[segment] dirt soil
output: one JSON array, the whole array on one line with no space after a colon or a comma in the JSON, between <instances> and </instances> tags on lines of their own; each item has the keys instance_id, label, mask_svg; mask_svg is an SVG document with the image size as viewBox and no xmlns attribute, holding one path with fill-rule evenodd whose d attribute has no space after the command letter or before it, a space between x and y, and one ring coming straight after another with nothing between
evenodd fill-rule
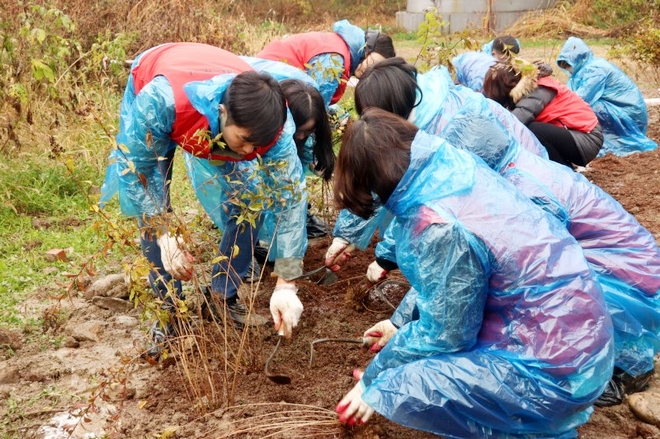
<instances>
[{"instance_id":1,"label":"dirt soil","mask_svg":"<svg viewBox=\"0 0 660 439\"><path fill-rule=\"evenodd\" d=\"M301 280L299 295L306 309L292 340L284 340L270 364L272 371L290 376L290 385L275 384L264 375L264 365L278 342L271 324L241 334L195 318L191 326L181 330L182 335L170 348L169 357L153 365L139 358L146 342L148 323L139 321L141 313L125 301L127 290L122 281L111 285L106 277L72 300L63 300L55 307L49 286L37 291L23 309L26 316L43 316L45 332L60 341L49 349L33 341L37 335L0 330L0 401L0 429L3 438L214 438L313 437L374 439L397 438L422 439L436 436L397 425L376 414L367 425L347 429L337 422L333 407L354 384L352 369L365 367L373 356L355 343L329 342L315 344L313 362L310 366L310 342L324 338L358 338L373 324L388 317L406 290L396 284L384 287L380 293L369 289L363 277L367 266L373 259L373 247L353 258L333 285L325 286ZM656 236L660 238L660 150L623 157L606 156L593 161L584 175L615 198ZM611 408L596 408L591 420L579 430L581 439L660 438L660 429L637 420L625 403ZM267 269L255 296L254 310L268 317L268 298L274 282ZM319 266L331 238L323 238L312 246L304 262L308 270ZM660 143L660 107L650 107L650 136ZM653 380L651 386L660 391L660 373ZM389 278L404 282L396 273ZM98 291L98 284L105 285L106 291Z\"/></svg>"}]
</instances>

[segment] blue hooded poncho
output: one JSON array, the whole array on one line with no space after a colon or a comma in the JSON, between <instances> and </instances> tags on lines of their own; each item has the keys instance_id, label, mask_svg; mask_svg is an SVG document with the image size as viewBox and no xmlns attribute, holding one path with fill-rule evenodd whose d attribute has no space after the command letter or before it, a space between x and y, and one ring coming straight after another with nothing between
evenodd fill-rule
<instances>
[{"instance_id":1,"label":"blue hooded poncho","mask_svg":"<svg viewBox=\"0 0 660 439\"><path fill-rule=\"evenodd\" d=\"M557 57L557 62L566 61L573 69L573 73L564 70L570 77L567 85L590 105L602 126L604 137L604 144L598 156L610 153L621 156L637 152L654 150L658 145L646 136L648 125L648 117L647 108L640 90L633 81L618 68L603 58L595 57L591 49L578 37L569 37Z\"/></svg>"},{"instance_id":2,"label":"blue hooded poncho","mask_svg":"<svg viewBox=\"0 0 660 439\"><path fill-rule=\"evenodd\" d=\"M317 82L319 91L328 107L339 85L340 78L335 75L330 75L326 72L336 71L340 65L343 67L344 61L342 57L337 54L327 53L313 57L309 62L307 73ZM333 31L343 39L350 51L351 59L350 73L353 74L364 57L364 51L366 43L364 30L357 26L352 24L347 20L341 20L334 23L333 27Z\"/></svg>"},{"instance_id":3,"label":"blue hooded poncho","mask_svg":"<svg viewBox=\"0 0 660 439\"><path fill-rule=\"evenodd\" d=\"M188 176L200 202L216 226L222 231L227 220L224 210L218 207L227 202L227 195L223 187L224 178L220 175L208 161L185 153L185 162ZM311 85L317 88L316 82L302 71L285 63L251 57L240 57L258 72L267 72L277 80L296 79ZM259 233L259 240L265 242L272 247L269 253L269 259L274 260L279 256L282 244L279 239L273 242L272 237L276 235L275 231L288 228L282 222L281 214L276 211L266 210L262 215L262 226ZM308 141L305 145L302 157L297 155L297 159L304 168L314 162L313 143ZM295 132L295 124L291 124L293 118L289 115L283 134L292 137ZM306 249L306 241L301 243L302 236L288 235L294 244ZM295 225L300 228L305 226L305 222ZM293 160L289 156L286 160Z\"/></svg>"},{"instance_id":4,"label":"blue hooded poncho","mask_svg":"<svg viewBox=\"0 0 660 439\"><path fill-rule=\"evenodd\" d=\"M480 52L467 52L454 57L451 61L456 73L456 78L459 83L477 92L482 92L485 76L490 67L497 63L497 59L488 53Z\"/></svg>"},{"instance_id":5,"label":"blue hooded poncho","mask_svg":"<svg viewBox=\"0 0 660 439\"><path fill-rule=\"evenodd\" d=\"M646 229L614 199L583 176L560 164L543 159L513 144L507 132L497 128L498 120L486 111L487 105L473 100L464 106L464 112L454 117L441 133L442 137L452 144L471 151L484 158L487 164L520 190L526 196L560 221L580 245L604 293L604 297L613 320L616 356L615 365L634 376L653 370L653 358L660 350L660 251L653 235ZM376 257L396 261L393 228L389 228L376 248ZM471 136L473 144L465 143Z\"/></svg>"},{"instance_id":6,"label":"blue hooded poncho","mask_svg":"<svg viewBox=\"0 0 660 439\"><path fill-rule=\"evenodd\" d=\"M455 86L446 68L441 66L417 77L417 83L421 90L420 103L413 111L409 119L422 130L434 134L439 134L457 115L462 114L470 118L476 118L493 113L498 119L497 129L507 132L512 148L523 147L540 156L547 158L547 153L545 149L527 127L508 111L495 102L486 98L482 95L462 86ZM365 220L344 209L339 213L333 232L334 236L342 237L362 250L367 247L375 231L379 229L383 233L390 221L389 215L381 208L370 220ZM477 145L482 145L482 139L489 139L487 130L480 129L476 131L463 131L460 146L470 150L489 163L503 158L487 158L482 154L489 154L496 149L482 148L478 150ZM483 103L485 107L475 110L479 113L472 113L472 106L468 111L467 104L472 101ZM495 153L509 155L518 151L508 150L499 150Z\"/></svg>"},{"instance_id":7,"label":"blue hooded poncho","mask_svg":"<svg viewBox=\"0 0 660 439\"><path fill-rule=\"evenodd\" d=\"M559 222L541 210L472 154L453 148L443 140L419 131L413 143L411 164L385 206L396 218L397 261L412 287L391 319L399 329L368 366L360 382L365 402L392 421L449 438L506 437L576 438L576 427L586 423L592 411L592 405L613 373L612 325L596 282L579 246Z\"/></svg>"},{"instance_id":8,"label":"blue hooded poncho","mask_svg":"<svg viewBox=\"0 0 660 439\"><path fill-rule=\"evenodd\" d=\"M122 213L131 216L154 216L164 212L167 207L164 177L158 170L159 158L170 154L176 146L169 136L175 115L174 94L168 81L162 76L157 76L135 96L132 77L130 75L120 110L120 131L117 137L117 144L128 146L123 149L116 149L111 152L101 197L101 206L118 192ZM259 212L270 211L283 217L276 240L277 253L276 258L303 258L307 244L306 234L300 232L306 221L306 201L305 182L293 139L295 128L290 114L277 142L262 158L249 161L211 163L207 160L200 160L217 185L211 188L196 187L200 201L211 217L223 210L222 202L235 196L249 205L251 210ZM190 82L184 86L185 93L196 110L207 117L212 137L219 133L219 103L235 74L222 74L205 81ZM146 184L142 184L133 168L144 176ZM227 220L226 216L219 220L221 224Z\"/></svg>"}]
</instances>

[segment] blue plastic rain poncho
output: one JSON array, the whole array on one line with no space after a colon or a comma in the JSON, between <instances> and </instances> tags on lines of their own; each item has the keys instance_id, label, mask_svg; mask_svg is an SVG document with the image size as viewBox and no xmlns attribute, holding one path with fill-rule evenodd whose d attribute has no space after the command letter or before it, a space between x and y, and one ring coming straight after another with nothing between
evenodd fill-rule
<instances>
[{"instance_id":1,"label":"blue plastic rain poncho","mask_svg":"<svg viewBox=\"0 0 660 439\"><path fill-rule=\"evenodd\" d=\"M304 257L307 245L307 234L299 232L305 228L307 204L303 171L293 139L295 128L292 116L288 112L287 119L277 144L261 159L250 162L238 162L232 165L233 174L219 172L209 161L199 160L205 169L191 181L200 200L214 222L218 225L223 213L217 207L211 210L215 202L237 197L244 200L257 193L255 209L262 211L266 217L278 218L276 235L270 252L272 259ZM226 87L221 83L212 80L188 85L186 91L196 109L204 114L213 111L217 114L217 106L214 100L207 100L207 96L221 95ZM187 162L194 158L187 153ZM259 168L268 169L262 173ZM261 207L262 200L267 204ZM202 178L205 174L211 178ZM295 199L292 194L299 195Z\"/></svg>"},{"instance_id":2,"label":"blue plastic rain poncho","mask_svg":"<svg viewBox=\"0 0 660 439\"><path fill-rule=\"evenodd\" d=\"M443 140L419 131L413 143L411 165L385 206L396 218L397 261L412 287L391 319L400 328L368 366L361 380L364 401L391 421L449 438L506 437L577 437L576 427L587 422L593 401L600 395L612 372L613 355L611 322L598 287L577 243L554 218L542 211L470 153L453 148Z\"/></svg>"},{"instance_id":3,"label":"blue plastic rain poncho","mask_svg":"<svg viewBox=\"0 0 660 439\"><path fill-rule=\"evenodd\" d=\"M604 144L598 156L610 153L621 156L637 152L654 150L658 145L646 136L648 125L648 117L647 108L640 90L633 81L618 68L603 58L595 57L591 49L578 37L569 37L561 50L556 62L565 61L573 68L573 73L563 70L570 75L567 85L590 105L602 126L604 137Z\"/></svg>"},{"instance_id":4,"label":"blue plastic rain poncho","mask_svg":"<svg viewBox=\"0 0 660 439\"><path fill-rule=\"evenodd\" d=\"M599 282L614 323L616 348L616 366L634 376L653 370L653 356L660 351L660 250L652 234L638 223L616 200L581 175L560 164L543 159L516 145L505 130L498 129L498 121L485 103L474 100L467 103L463 108L441 132L441 136L452 144L475 153L486 160L487 164L515 186L530 199L559 220L579 243ZM396 260L393 228L389 228L376 248L376 257L393 262Z\"/></svg>"},{"instance_id":5,"label":"blue plastic rain poncho","mask_svg":"<svg viewBox=\"0 0 660 439\"><path fill-rule=\"evenodd\" d=\"M222 232L227 219L224 210L220 208L227 200L227 195L223 187L224 177L217 173L214 166L207 161L186 153L185 160L187 173L199 200L211 219ZM316 83L302 71L290 65L280 62L250 57L240 57L258 72L267 72L277 80L296 79L316 87ZM282 222L281 212L267 210L269 211L264 212L262 226L259 233L259 240L267 243L270 249L269 259L273 260L277 258L282 244L279 239L273 242L271 237L276 236L275 230L281 235L281 230L287 228ZM302 166L306 167L314 162L313 145L313 139L308 139L301 156L292 157L288 155L285 161L290 162L300 161ZM292 118L289 113L282 137L292 138L296 128ZM296 242L302 238L288 234L289 238ZM297 225L299 231L304 227L304 223Z\"/></svg>"},{"instance_id":6,"label":"blue plastic rain poncho","mask_svg":"<svg viewBox=\"0 0 660 439\"><path fill-rule=\"evenodd\" d=\"M508 133L511 149L479 148L489 136L488 130L481 129L477 132L463 131L459 147L470 150L488 162L507 161L501 157L489 158L484 155L494 151L498 155L504 155L510 159L518 152L513 148L523 147L547 159L547 152L534 135L515 116L495 102L465 87L454 85L450 75L445 67L439 67L417 77L417 82L421 91L420 103L413 111L409 118L413 123L426 132L441 135L442 130L459 114L472 118L480 116L465 108L468 102L475 101L486 106L477 111L487 114L493 113L499 121L497 128ZM380 208L372 218L365 220L344 209L339 212L332 235L346 239L360 249L366 248L376 230L380 230L383 237L391 217ZM377 256L385 259L392 260L385 247L377 248Z\"/></svg>"},{"instance_id":7,"label":"blue plastic rain poncho","mask_svg":"<svg viewBox=\"0 0 660 439\"><path fill-rule=\"evenodd\" d=\"M174 95L168 81L162 76L158 76L145 86L136 99L131 75L128 82L120 113L121 125L117 140L117 145L131 145L125 149L115 149L111 154L105 182L102 189L101 203L107 202L118 191L123 214L133 216L154 216L165 211L167 198L164 176L156 170L159 158L171 153L177 145L168 137L175 118ZM215 177L216 186L211 192L201 188L197 191L200 201L212 218L223 209L221 203L231 197L236 197L257 211L271 211L283 216L277 236L277 258L303 258L307 243L306 235L298 232L304 227L306 215L306 198L303 171L296 154L296 148L293 141L294 125L290 116L276 144L260 159L238 162L220 162L211 164L208 160L203 160L206 171ZM219 133L219 118L218 105L235 74L223 74L206 81L189 82L183 89L196 110L208 118L211 133L213 137ZM146 185L141 184L136 172L130 171L133 167L144 176ZM132 111L135 105L141 111Z\"/></svg>"},{"instance_id":8,"label":"blue plastic rain poncho","mask_svg":"<svg viewBox=\"0 0 660 439\"><path fill-rule=\"evenodd\" d=\"M340 67L344 65L344 59L336 53L324 53L311 58L308 63L307 72L318 83L319 89L327 106L329 106L335 93L340 86L341 77L338 75L327 74L336 70ZM343 39L349 50L351 58L350 74L353 74L364 56L364 51L366 42L364 30L357 26L352 24L347 20L341 20L333 24L333 31Z\"/></svg>"},{"instance_id":9,"label":"blue plastic rain poncho","mask_svg":"<svg viewBox=\"0 0 660 439\"><path fill-rule=\"evenodd\" d=\"M522 150L520 155L503 170L502 175L536 203L559 218L567 218L566 225L570 234L574 236L582 248L585 256L595 273L595 278L601 287L614 324L615 365L635 378L654 369L654 355L660 352L660 251L653 235L647 230L614 199L583 176L558 163L542 160Z\"/></svg>"},{"instance_id":10,"label":"blue plastic rain poncho","mask_svg":"<svg viewBox=\"0 0 660 439\"><path fill-rule=\"evenodd\" d=\"M281 40L275 41L267 45L256 57L286 62L304 71L316 81L320 92L327 106L336 103L342 96L348 80L354 73L364 56L365 42L365 31L343 19L333 24L333 33L327 32L313 32L293 35Z\"/></svg>"},{"instance_id":11,"label":"blue plastic rain poncho","mask_svg":"<svg viewBox=\"0 0 660 439\"><path fill-rule=\"evenodd\" d=\"M456 79L460 84L468 87L477 92L482 92L484 79L489 68L499 61L489 53L479 52L467 52L454 57L451 61L456 73Z\"/></svg>"},{"instance_id":12,"label":"blue plastic rain poncho","mask_svg":"<svg viewBox=\"0 0 660 439\"><path fill-rule=\"evenodd\" d=\"M260 59L252 57L240 56L246 62L255 70L259 72L265 72L271 75L279 82L289 79L297 80L310 85L318 90L320 86L308 75L299 69L288 64L276 61ZM317 162L313 150L315 145L314 140L314 136L309 136L305 143L302 151L298 151L298 155L305 170L309 170Z\"/></svg>"}]
</instances>

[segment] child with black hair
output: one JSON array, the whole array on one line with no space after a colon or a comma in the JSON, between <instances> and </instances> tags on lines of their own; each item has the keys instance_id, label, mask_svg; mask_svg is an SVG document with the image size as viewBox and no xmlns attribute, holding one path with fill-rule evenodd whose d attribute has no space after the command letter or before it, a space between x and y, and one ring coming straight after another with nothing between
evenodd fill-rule
<instances>
[{"instance_id":1,"label":"child with black hair","mask_svg":"<svg viewBox=\"0 0 660 439\"><path fill-rule=\"evenodd\" d=\"M289 338L302 312L302 305L296 294L297 288L292 280L302 273L302 260L308 241L298 225L304 224L306 201L303 174L292 137L295 127L287 112L285 96L278 82L267 73L258 73L236 55L216 47L194 43L168 43L147 50L134 61L122 103L116 149L112 151L102 194L102 205L118 192L122 213L138 219L143 254L151 264L149 279L155 294L163 301L165 309L173 313L175 302L181 298L181 280L191 280L194 270L194 260L177 230L172 230L168 220L171 213L170 192L173 157L178 144L186 153L208 161L219 175L230 176L224 187L228 194L262 191L266 186L276 199L273 203L262 203L283 216L276 240L278 244L275 267L278 280L271 299L271 310L276 328ZM234 203L216 208L227 208L226 221L209 290L212 308L218 313L222 308L239 329L248 324L264 324L266 319L249 312L238 297L237 291L252 259L252 248L260 223L253 227L239 222L240 208ZM159 344L175 332L173 324L157 321L152 328L153 341ZM257 155L269 170L264 172L255 167ZM238 187L229 180L241 182ZM154 356L160 352L155 346Z\"/></svg>"},{"instance_id":2,"label":"child with black hair","mask_svg":"<svg viewBox=\"0 0 660 439\"><path fill-rule=\"evenodd\" d=\"M279 81L286 98L288 109L295 125L293 137L297 151L297 156L303 168L315 173L325 181L329 181L334 170L335 156L332 146L332 135L324 101L318 90L315 82L301 70L284 63L250 57L240 57L257 71L268 73ZM224 177L216 172L215 168L208 161L188 155L186 159L186 166L189 178L200 202L213 222L220 230L224 230L226 219L225 210L216 208L227 201L222 185ZM260 264L272 262L276 253L271 246L272 239L278 226L278 218L265 211L259 237L254 249L255 259L244 279L253 282L259 279L261 271ZM328 235L329 228L322 220L312 213L308 206L305 224L300 226L305 228L308 240Z\"/></svg>"}]
</instances>

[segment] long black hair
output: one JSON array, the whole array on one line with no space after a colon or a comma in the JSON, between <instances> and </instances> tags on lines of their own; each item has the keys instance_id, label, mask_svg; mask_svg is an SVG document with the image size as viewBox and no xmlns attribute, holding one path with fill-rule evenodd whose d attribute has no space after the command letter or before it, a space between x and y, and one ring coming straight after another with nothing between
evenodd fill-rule
<instances>
[{"instance_id":1,"label":"long black hair","mask_svg":"<svg viewBox=\"0 0 660 439\"><path fill-rule=\"evenodd\" d=\"M311 85L300 80L288 79L281 82L281 86L285 95L295 123L297 127L303 125L311 119L315 120L315 126L313 131L315 140L313 152L316 160L315 170L321 172L323 179L327 181L331 178L334 168L336 158L332 146L332 135L327 112L323 98L319 91Z\"/></svg>"}]
</instances>

